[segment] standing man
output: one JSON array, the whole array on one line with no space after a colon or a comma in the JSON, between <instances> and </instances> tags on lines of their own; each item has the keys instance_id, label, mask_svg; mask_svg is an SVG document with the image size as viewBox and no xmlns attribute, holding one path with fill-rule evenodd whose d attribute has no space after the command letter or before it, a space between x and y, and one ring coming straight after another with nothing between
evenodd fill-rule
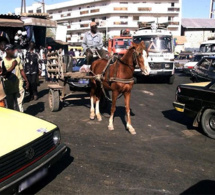
<instances>
[{"instance_id":1,"label":"standing man","mask_svg":"<svg viewBox=\"0 0 215 195\"><path fill-rule=\"evenodd\" d=\"M101 34L97 32L97 26L96 22L91 22L90 25L91 30L85 33L85 34L82 45L84 51L87 58L87 65L91 65L93 61L93 54L96 50L98 52L101 58L105 58L105 52L102 48L103 46L103 42Z\"/></svg>"},{"instance_id":2,"label":"standing man","mask_svg":"<svg viewBox=\"0 0 215 195\"><path fill-rule=\"evenodd\" d=\"M34 42L30 42L29 46L29 50L26 54L25 63L25 73L29 82L29 87L30 99L33 100L37 100L38 98L38 92L37 88L39 72L39 56L35 51L35 46Z\"/></svg>"},{"instance_id":3,"label":"standing man","mask_svg":"<svg viewBox=\"0 0 215 195\"><path fill-rule=\"evenodd\" d=\"M19 86L19 81L14 72L17 65L17 62L14 57L15 57L15 53L14 46L10 44L7 44L5 48L6 53L6 57L3 60L6 71L1 73L4 75L4 88L6 95L7 105L9 109L11 109L18 110L17 97L19 93L19 89L18 84Z\"/></svg>"},{"instance_id":4,"label":"standing man","mask_svg":"<svg viewBox=\"0 0 215 195\"><path fill-rule=\"evenodd\" d=\"M19 94L18 92L17 96L18 94L17 99L18 108L20 112L24 112L23 106L23 102L25 95L25 90L23 86L24 84L23 79L25 80L26 84L26 89L27 91L29 87L29 83L27 79L26 75L24 71L23 65L22 65L20 57L16 57L17 65L15 69L15 74L17 77L19 81Z\"/></svg>"}]
</instances>

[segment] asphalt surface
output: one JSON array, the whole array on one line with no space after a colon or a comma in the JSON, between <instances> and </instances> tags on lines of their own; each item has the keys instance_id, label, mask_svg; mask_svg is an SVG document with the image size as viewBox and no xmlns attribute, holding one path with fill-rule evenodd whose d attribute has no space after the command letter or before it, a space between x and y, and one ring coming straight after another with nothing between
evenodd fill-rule
<instances>
[{"instance_id":1,"label":"asphalt surface","mask_svg":"<svg viewBox=\"0 0 215 195\"><path fill-rule=\"evenodd\" d=\"M192 120L181 113L176 112L173 108L172 103L175 97L175 90L178 84L191 82L188 77L177 73L174 85L169 85L165 83L160 83L160 80L148 79L134 86L131 99L132 121L134 127L138 135L130 135L125 128L125 114L123 97L118 100L114 123L115 127L115 131L107 131L109 110L108 108L104 113L102 122L93 121L89 120L89 96L83 92L77 92L73 93L60 111L53 113L49 111L48 102L48 91L44 82L39 89L40 100L34 102L25 103L26 112L28 113L55 123L60 127L62 135L62 140L70 149L70 154L67 155L51 169L49 175L25 193L42 195L53 194L167 194L215 194L215 172L214 161L215 157L214 146L215 141L207 137L202 133L201 128L196 128L192 127ZM81 100L77 98L81 96Z\"/></svg>"}]
</instances>

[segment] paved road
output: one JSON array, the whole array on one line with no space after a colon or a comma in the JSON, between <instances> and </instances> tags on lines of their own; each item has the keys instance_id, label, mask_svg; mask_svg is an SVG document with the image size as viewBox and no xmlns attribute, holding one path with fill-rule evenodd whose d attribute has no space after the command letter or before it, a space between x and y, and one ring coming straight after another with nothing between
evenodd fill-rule
<instances>
[{"instance_id":1,"label":"paved road","mask_svg":"<svg viewBox=\"0 0 215 195\"><path fill-rule=\"evenodd\" d=\"M174 85L170 85L153 80L147 80L140 84L136 84L132 92L131 106L132 110L132 122L138 134L134 136L130 135L125 129L124 110L123 99L118 100L115 122L115 131L111 132L107 130L108 120L108 111L104 114L102 122L93 121L89 120L89 101L86 94L82 92L82 100L67 101L65 107L60 111L52 114L49 110L47 100L47 91L44 84L41 85L40 99L36 102L25 104L26 111L41 118L54 122L60 127L62 134L62 140L71 150L70 155L65 156L57 165L52 168L49 176L39 183L26 193L30 193L43 195L52 194L166 194L215 193L215 175L214 160L215 158L214 147L215 140L209 139L198 129L192 128L192 120L180 113L173 110L172 103L174 100L176 85L189 82L189 78L179 74L177 74ZM69 98L77 97L75 94Z\"/></svg>"}]
</instances>

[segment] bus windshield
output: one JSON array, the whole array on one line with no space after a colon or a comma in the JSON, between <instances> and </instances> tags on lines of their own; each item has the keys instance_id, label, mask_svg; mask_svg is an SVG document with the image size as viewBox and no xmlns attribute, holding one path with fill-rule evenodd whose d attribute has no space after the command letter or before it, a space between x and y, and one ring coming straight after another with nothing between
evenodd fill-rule
<instances>
[{"instance_id":1,"label":"bus windshield","mask_svg":"<svg viewBox=\"0 0 215 195\"><path fill-rule=\"evenodd\" d=\"M147 49L148 49L148 52L157 52L155 53L162 52L172 52L172 37L170 36L161 36L153 35L147 36L143 35L145 36L135 36L134 35L133 40L135 43L140 43L138 42L144 41Z\"/></svg>"},{"instance_id":2,"label":"bus windshield","mask_svg":"<svg viewBox=\"0 0 215 195\"><path fill-rule=\"evenodd\" d=\"M115 48L118 49L126 49L131 45L132 39L130 38L124 38L126 39L121 38L123 39L119 38L117 39L115 39Z\"/></svg>"},{"instance_id":3,"label":"bus windshield","mask_svg":"<svg viewBox=\"0 0 215 195\"><path fill-rule=\"evenodd\" d=\"M205 53L210 52L215 52L215 44L201 44L200 48L200 52L207 52Z\"/></svg>"}]
</instances>

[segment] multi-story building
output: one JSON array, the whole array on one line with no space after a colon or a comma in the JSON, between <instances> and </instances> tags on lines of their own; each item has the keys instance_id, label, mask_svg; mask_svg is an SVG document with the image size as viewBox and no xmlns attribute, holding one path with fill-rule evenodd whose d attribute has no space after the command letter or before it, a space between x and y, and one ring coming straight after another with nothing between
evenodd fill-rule
<instances>
[{"instance_id":1,"label":"multi-story building","mask_svg":"<svg viewBox=\"0 0 215 195\"><path fill-rule=\"evenodd\" d=\"M132 34L138 27L138 22L153 22L153 21L161 23L169 22L168 30L172 31L172 35L180 35L181 31L181 0L78 0L80 1L74 0L56 4L46 5L46 10L50 15L50 17L58 22L58 24L62 24L67 26L67 41L75 45L81 44L81 41L85 32L89 30L90 26L89 25L92 20L98 21L98 28L100 32L104 34L105 37L108 37L120 35L120 30L125 29L130 29ZM37 12L38 8L35 4L34 7L27 7L27 11L30 12L35 9ZM16 14L19 14L21 8L17 8L15 11Z\"/></svg>"}]
</instances>

